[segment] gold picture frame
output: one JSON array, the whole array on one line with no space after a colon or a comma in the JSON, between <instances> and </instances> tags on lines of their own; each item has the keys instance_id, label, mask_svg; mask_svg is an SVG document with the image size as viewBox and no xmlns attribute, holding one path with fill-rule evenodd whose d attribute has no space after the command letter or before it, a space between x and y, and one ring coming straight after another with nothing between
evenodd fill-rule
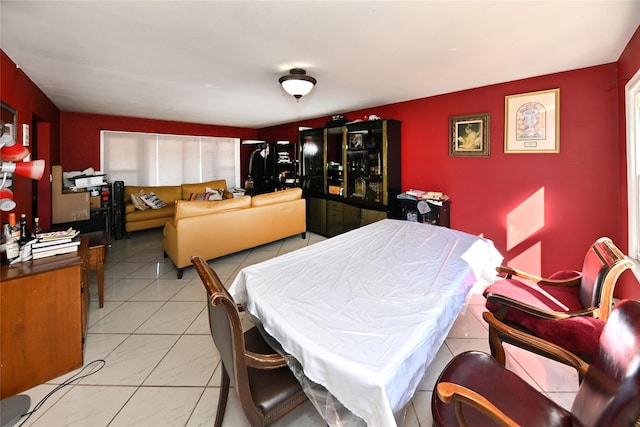
<instances>
[{"instance_id":1,"label":"gold picture frame","mask_svg":"<svg viewBox=\"0 0 640 427\"><path fill-rule=\"evenodd\" d=\"M0 140L3 144L7 144L10 142L15 142L17 133L17 111L13 108L4 102L0 100Z\"/></svg>"},{"instance_id":2,"label":"gold picture frame","mask_svg":"<svg viewBox=\"0 0 640 427\"><path fill-rule=\"evenodd\" d=\"M490 157L490 113L480 113L480 114L450 117L449 122L450 130L449 155L453 157Z\"/></svg>"},{"instance_id":3,"label":"gold picture frame","mask_svg":"<svg viewBox=\"0 0 640 427\"><path fill-rule=\"evenodd\" d=\"M505 96L505 140L504 153L560 153L559 143L560 103L560 88L507 96Z\"/></svg>"}]
</instances>

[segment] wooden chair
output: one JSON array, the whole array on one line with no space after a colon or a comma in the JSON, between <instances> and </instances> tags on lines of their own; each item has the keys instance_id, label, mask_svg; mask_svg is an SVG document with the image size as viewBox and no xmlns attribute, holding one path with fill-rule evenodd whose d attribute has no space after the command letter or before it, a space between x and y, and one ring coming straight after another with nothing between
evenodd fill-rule
<instances>
[{"instance_id":1,"label":"wooden chair","mask_svg":"<svg viewBox=\"0 0 640 427\"><path fill-rule=\"evenodd\" d=\"M471 425L479 427L500 425L505 426L579 426L592 427L640 425L640 330L640 302L627 300L620 303L612 313L604 329L591 365L587 364L577 356L553 344L524 333L522 338L532 346L543 345L565 363L576 368L584 378L569 412L557 404L485 353L474 351L463 353L455 357L445 368L438 379L432 398L432 412L435 426L462 426Z\"/></svg>"},{"instance_id":2,"label":"wooden chair","mask_svg":"<svg viewBox=\"0 0 640 427\"><path fill-rule=\"evenodd\" d=\"M611 310L615 285L620 275L633 265L612 242L609 238L603 237L592 244L586 254L581 272L573 271L559 271L547 279L512 268L502 266L497 269L499 273L506 274L506 278L498 281L488 287L484 293L487 300L486 308L495 315L484 319L489 322L489 341L492 354L501 364L505 365L504 341L551 358L555 357L538 348L532 348L516 337L505 334L499 324L503 324L545 339L587 359L596 349L599 336ZM518 280L514 276L525 280Z\"/></svg>"},{"instance_id":3,"label":"wooden chair","mask_svg":"<svg viewBox=\"0 0 640 427\"><path fill-rule=\"evenodd\" d=\"M201 257L194 255L191 259L207 291L209 320L212 337L221 357L223 367L218 406L215 423L215 427L220 427L224 418L230 383L232 382L244 413L251 426L265 426L270 425L306 401L307 397L281 355L276 353L264 340L257 328L253 327L243 334L239 312L243 309L234 303L233 299L221 282L217 275Z\"/></svg>"}]
</instances>

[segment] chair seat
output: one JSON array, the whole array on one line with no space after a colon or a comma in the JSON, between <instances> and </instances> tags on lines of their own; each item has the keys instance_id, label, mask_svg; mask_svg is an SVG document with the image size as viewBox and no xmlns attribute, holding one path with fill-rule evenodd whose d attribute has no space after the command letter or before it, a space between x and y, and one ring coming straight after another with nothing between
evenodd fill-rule
<instances>
[{"instance_id":1,"label":"chair seat","mask_svg":"<svg viewBox=\"0 0 640 427\"><path fill-rule=\"evenodd\" d=\"M578 287L561 287L547 286L517 279L503 279L497 281L489 286L484 293L486 295L492 294L504 296L525 304L544 310L563 312L578 311L584 308L579 300L578 291Z\"/></svg>"},{"instance_id":2,"label":"chair seat","mask_svg":"<svg viewBox=\"0 0 640 427\"><path fill-rule=\"evenodd\" d=\"M556 404L531 386L511 371L505 369L490 355L476 351L470 351L455 357L442 372L436 384L447 382L461 384L483 396L493 403L505 401L505 396L509 397L507 406L498 408L519 424L523 426L569 426L573 424L571 413ZM449 426L458 425L453 404L444 404L434 391L431 402L434 425L439 426ZM474 427L495 426L495 422L485 414L468 405L463 405L463 412L468 423Z\"/></svg>"},{"instance_id":3,"label":"chair seat","mask_svg":"<svg viewBox=\"0 0 640 427\"><path fill-rule=\"evenodd\" d=\"M286 366L281 368L268 370L262 369L247 368L248 372L250 389L255 404L263 413L268 418L279 418L278 414L281 412L287 412L291 406L296 406L308 399L300 387L300 384L289 368ZM248 350L256 353L265 354L273 353L273 348L268 345L257 328L253 327L244 333L245 347Z\"/></svg>"},{"instance_id":4,"label":"chair seat","mask_svg":"<svg viewBox=\"0 0 640 427\"><path fill-rule=\"evenodd\" d=\"M556 344L574 353L584 355L591 355L596 351L599 338L602 332L605 322L595 318L586 316L578 316L565 319L545 319L510 307L506 307L506 314L503 320L507 323L520 329L524 328L538 336ZM499 295L510 298L539 309L566 313L583 309L578 298L578 287L559 287L547 286L514 279L502 279L487 287L484 296ZM485 308L494 313L498 312L504 305L494 302L488 297Z\"/></svg>"}]
</instances>

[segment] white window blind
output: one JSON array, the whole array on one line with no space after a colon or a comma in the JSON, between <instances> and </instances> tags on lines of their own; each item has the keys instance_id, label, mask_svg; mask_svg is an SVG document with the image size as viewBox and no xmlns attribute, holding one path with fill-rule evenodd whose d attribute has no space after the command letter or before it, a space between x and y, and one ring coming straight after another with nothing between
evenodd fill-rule
<instances>
[{"instance_id":1,"label":"white window blind","mask_svg":"<svg viewBox=\"0 0 640 427\"><path fill-rule=\"evenodd\" d=\"M101 131L101 170L108 175L110 182L121 180L127 185L145 185L152 186L202 182L219 179L225 179L228 187L239 186L240 178L240 142L238 138L192 136L113 131Z\"/></svg>"}]
</instances>

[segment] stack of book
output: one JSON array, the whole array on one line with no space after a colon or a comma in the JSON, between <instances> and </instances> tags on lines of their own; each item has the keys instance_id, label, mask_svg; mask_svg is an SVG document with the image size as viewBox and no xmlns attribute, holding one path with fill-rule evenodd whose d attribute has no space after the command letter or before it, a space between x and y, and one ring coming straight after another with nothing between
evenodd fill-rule
<instances>
[{"instance_id":1,"label":"stack of book","mask_svg":"<svg viewBox=\"0 0 640 427\"><path fill-rule=\"evenodd\" d=\"M414 200L427 200L432 203L435 202L440 202L444 201L449 200L449 197L441 192L423 191L414 189L410 189L406 191L397 195L397 199Z\"/></svg>"},{"instance_id":2,"label":"stack of book","mask_svg":"<svg viewBox=\"0 0 640 427\"><path fill-rule=\"evenodd\" d=\"M64 231L49 232L36 234L37 241L32 244L32 255L34 260L51 256L77 252L80 241L79 239L75 239L79 232L70 228Z\"/></svg>"}]
</instances>

